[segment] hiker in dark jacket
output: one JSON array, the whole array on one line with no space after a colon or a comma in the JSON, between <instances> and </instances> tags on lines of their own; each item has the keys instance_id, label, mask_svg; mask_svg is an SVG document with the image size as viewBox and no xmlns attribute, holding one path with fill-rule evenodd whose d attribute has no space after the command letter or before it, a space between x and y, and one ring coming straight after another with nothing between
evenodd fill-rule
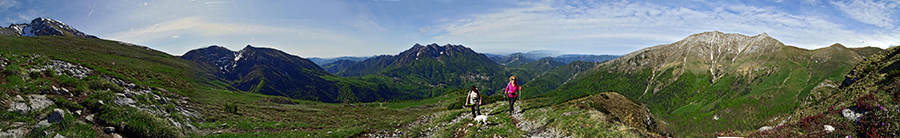
<instances>
[{"instance_id":1,"label":"hiker in dark jacket","mask_svg":"<svg viewBox=\"0 0 900 138\"><path fill-rule=\"evenodd\" d=\"M471 90L470 91L467 95L467 98L465 99L466 103L467 106L471 106L472 110L473 118L479 114L481 114L480 111L479 107L482 103L482 98L475 86L472 86Z\"/></svg>"}]
</instances>

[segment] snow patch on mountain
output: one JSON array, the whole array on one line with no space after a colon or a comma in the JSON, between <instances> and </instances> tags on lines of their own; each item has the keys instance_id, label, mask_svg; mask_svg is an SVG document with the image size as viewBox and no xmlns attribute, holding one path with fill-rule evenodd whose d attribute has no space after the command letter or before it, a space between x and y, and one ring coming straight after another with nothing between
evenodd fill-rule
<instances>
[{"instance_id":1,"label":"snow patch on mountain","mask_svg":"<svg viewBox=\"0 0 900 138\"><path fill-rule=\"evenodd\" d=\"M98 38L92 35L88 35L60 21L47 18L40 17L33 20L29 23L12 24L8 27L4 28L0 28L0 30L6 30L11 32L15 31L13 35L8 32L2 35L23 36L70 36L88 38Z\"/></svg>"}]
</instances>

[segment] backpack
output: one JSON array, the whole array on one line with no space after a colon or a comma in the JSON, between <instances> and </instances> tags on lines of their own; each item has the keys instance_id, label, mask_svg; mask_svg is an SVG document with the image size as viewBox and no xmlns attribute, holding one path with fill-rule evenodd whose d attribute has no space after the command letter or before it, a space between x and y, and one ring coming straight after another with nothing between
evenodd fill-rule
<instances>
[{"instance_id":1,"label":"backpack","mask_svg":"<svg viewBox=\"0 0 900 138\"><path fill-rule=\"evenodd\" d=\"M467 101L467 106L471 105L475 105L478 101L479 96L480 98L480 93L474 92L476 91L468 91L470 92L466 95L468 95L468 99L465 100L467 100L466 103ZM475 94L474 96L472 95Z\"/></svg>"}]
</instances>

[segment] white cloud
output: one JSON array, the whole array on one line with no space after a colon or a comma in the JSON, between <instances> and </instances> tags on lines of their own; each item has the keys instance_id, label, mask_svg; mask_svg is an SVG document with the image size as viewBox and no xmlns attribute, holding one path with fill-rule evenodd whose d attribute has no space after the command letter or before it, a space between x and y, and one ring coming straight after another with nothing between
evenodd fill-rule
<instances>
[{"instance_id":1,"label":"white cloud","mask_svg":"<svg viewBox=\"0 0 900 138\"><path fill-rule=\"evenodd\" d=\"M24 12L15 13L15 15L13 16L8 16L3 20L10 23L30 23L30 21L42 15L42 12L31 9Z\"/></svg>"},{"instance_id":2,"label":"white cloud","mask_svg":"<svg viewBox=\"0 0 900 138\"><path fill-rule=\"evenodd\" d=\"M420 34L424 34L431 30L431 27L430 26L426 26L428 27L419 28L420 32Z\"/></svg>"},{"instance_id":3,"label":"white cloud","mask_svg":"<svg viewBox=\"0 0 900 138\"><path fill-rule=\"evenodd\" d=\"M128 40L140 42L143 42L171 36L178 33L197 33L202 36L212 37L219 36L248 34L269 33L284 32L290 30L281 28L262 26L242 24L218 23L207 21L204 17L188 17L166 22L156 24L140 29L112 34L110 38L122 40Z\"/></svg>"},{"instance_id":4,"label":"white cloud","mask_svg":"<svg viewBox=\"0 0 900 138\"><path fill-rule=\"evenodd\" d=\"M899 40L889 38L893 36L900 36L896 33L877 33L867 32L863 34L844 29L842 25L814 16L794 15L774 9L743 5L731 5L711 10L693 9L682 7L671 7L647 3L622 1L618 2L580 2L565 1L536 3L522 8L507 9L496 13L474 15L470 18L447 23L439 28L446 33L433 38L437 40L452 42L460 42L488 47L485 49L508 47L527 49L553 49L559 46L574 47L583 47L593 53L601 53L624 54L644 47L674 42L691 34L715 30L753 35L765 32L786 44L809 48L818 48L837 42L850 46L856 46L852 42L866 41L865 45L882 46L899 43ZM618 49L609 49L609 47L621 47ZM586 52L578 50L569 52Z\"/></svg>"},{"instance_id":5,"label":"white cloud","mask_svg":"<svg viewBox=\"0 0 900 138\"><path fill-rule=\"evenodd\" d=\"M19 5L21 5L22 4L14 0L0 0L0 11L5 11L10 8L15 7Z\"/></svg>"},{"instance_id":6,"label":"white cloud","mask_svg":"<svg viewBox=\"0 0 900 138\"><path fill-rule=\"evenodd\" d=\"M894 13L895 13L897 9L900 2L896 1L891 1L885 0L881 1L867 0L854 0L851 2L834 2L836 1L829 2L833 5L839 10L848 15L849 17L854 19L863 23L874 25L879 27L888 28L894 28L895 19L891 17L896 17Z\"/></svg>"},{"instance_id":7,"label":"white cloud","mask_svg":"<svg viewBox=\"0 0 900 138\"><path fill-rule=\"evenodd\" d=\"M289 28L248 24L224 23L214 22L202 17L189 17L155 24L137 29L112 34L107 38L138 44L152 46L168 53L177 54L183 53L191 49L209 45L213 43L234 48L239 48L251 42L256 46L268 46L282 50L289 53L305 57L315 56L320 57L342 56L333 54L338 53L350 55L369 55L373 52L396 52L396 49L368 49L359 47L375 47L389 45L394 45L346 34L338 33L329 30L316 28ZM190 39L174 39L182 36L190 36Z\"/></svg>"}]
</instances>

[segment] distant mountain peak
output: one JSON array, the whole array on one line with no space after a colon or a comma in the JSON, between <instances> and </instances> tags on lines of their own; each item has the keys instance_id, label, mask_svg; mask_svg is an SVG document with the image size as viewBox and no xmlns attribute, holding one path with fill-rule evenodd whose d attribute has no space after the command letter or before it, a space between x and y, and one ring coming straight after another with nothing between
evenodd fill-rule
<instances>
[{"instance_id":1,"label":"distant mountain peak","mask_svg":"<svg viewBox=\"0 0 900 138\"><path fill-rule=\"evenodd\" d=\"M0 29L0 35L27 36L70 36L88 38L98 38L92 35L88 35L60 21L48 18L38 17L33 20L28 24L23 23L19 24L12 24L8 27Z\"/></svg>"},{"instance_id":2,"label":"distant mountain peak","mask_svg":"<svg viewBox=\"0 0 900 138\"><path fill-rule=\"evenodd\" d=\"M847 48L845 46L839 43L835 43L829 46L830 47L843 48Z\"/></svg>"},{"instance_id":3,"label":"distant mountain peak","mask_svg":"<svg viewBox=\"0 0 900 138\"><path fill-rule=\"evenodd\" d=\"M713 77L711 82L715 82L726 73L723 67L728 66L742 58L746 59L760 57L763 55L769 55L784 46L784 44L765 33L753 36L749 36L733 33L725 33L717 31L711 31L691 35L674 43L655 46L646 48L631 53L606 64L621 64L617 67L621 70L635 70L643 67L666 68L681 66L687 66L687 64L693 62L702 63L703 67L691 69L698 71L707 72ZM747 65L759 65L754 62ZM746 68L751 66L741 66Z\"/></svg>"}]
</instances>

